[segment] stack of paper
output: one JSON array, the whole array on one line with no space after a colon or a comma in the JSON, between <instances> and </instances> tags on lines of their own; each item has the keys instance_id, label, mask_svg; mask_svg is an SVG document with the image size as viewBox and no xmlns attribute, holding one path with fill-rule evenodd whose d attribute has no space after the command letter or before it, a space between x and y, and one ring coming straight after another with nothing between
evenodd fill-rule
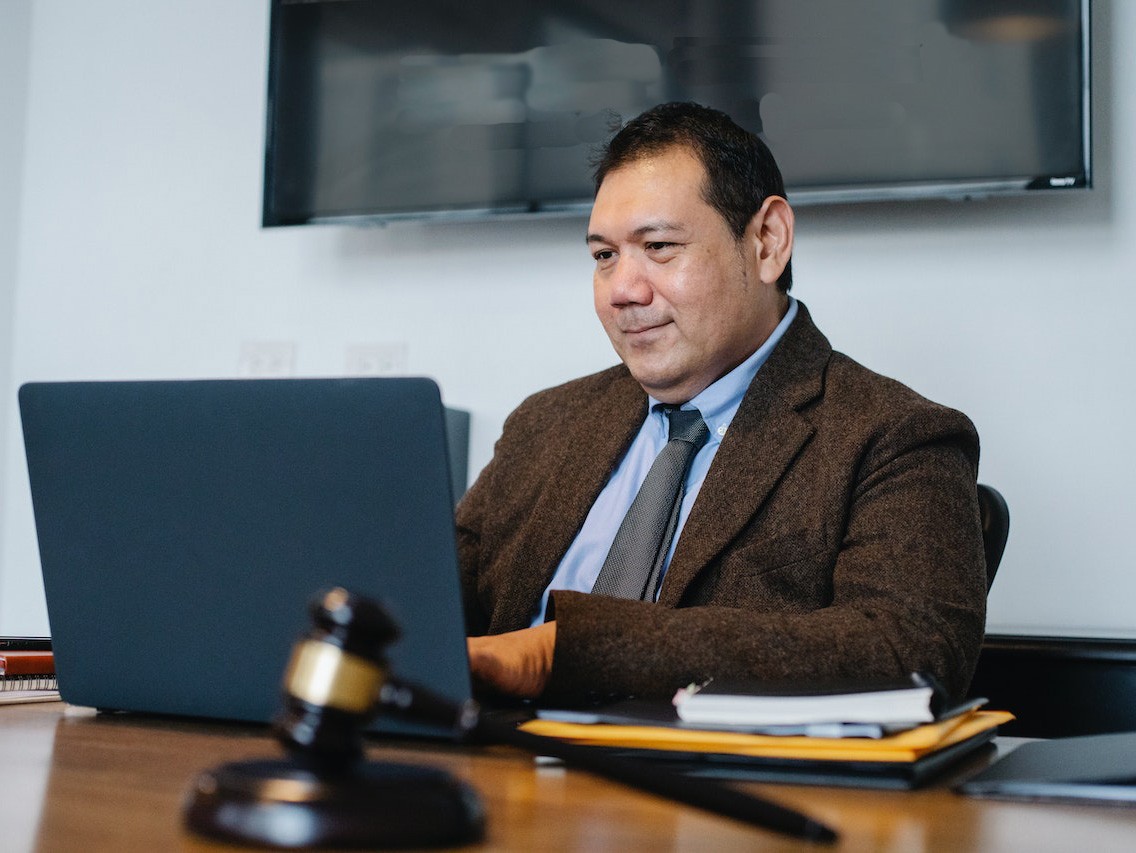
<instances>
[{"instance_id":1,"label":"stack of paper","mask_svg":"<svg viewBox=\"0 0 1136 853\"><path fill-rule=\"evenodd\" d=\"M945 721L926 724L878 739L849 737L831 738L796 736L785 737L719 731L647 726L568 723L538 719L522 724L521 729L534 734L555 737L586 745L681 752L715 753L725 755L834 761L908 762L990 731L1014 718L1007 712L977 710Z\"/></svg>"},{"instance_id":2,"label":"stack of paper","mask_svg":"<svg viewBox=\"0 0 1136 853\"><path fill-rule=\"evenodd\" d=\"M51 651L20 649L0 649L0 704L12 704L41 701L53 701L59 698L55 673L53 655Z\"/></svg>"},{"instance_id":3,"label":"stack of paper","mask_svg":"<svg viewBox=\"0 0 1136 853\"><path fill-rule=\"evenodd\" d=\"M603 747L645 758L677 762L683 769L702 774L772 781L795 781L819 784L877 785L891 787L915 787L990 740L998 727L1014 718L1008 712L969 710L944 720L924 724L878 738L781 736L673 726L594 724L538 719L522 724L521 729L530 733L562 739L584 745Z\"/></svg>"}]
</instances>

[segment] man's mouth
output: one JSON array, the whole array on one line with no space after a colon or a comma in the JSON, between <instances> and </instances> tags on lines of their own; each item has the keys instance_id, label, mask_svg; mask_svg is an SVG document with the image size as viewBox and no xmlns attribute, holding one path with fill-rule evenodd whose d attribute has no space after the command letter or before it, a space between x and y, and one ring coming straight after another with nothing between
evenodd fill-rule
<instances>
[{"instance_id":1,"label":"man's mouth","mask_svg":"<svg viewBox=\"0 0 1136 853\"><path fill-rule=\"evenodd\" d=\"M657 329L661 328L669 323L669 321L664 320L653 322L642 322L634 324L622 329L623 333L629 335L636 335L645 333Z\"/></svg>"}]
</instances>

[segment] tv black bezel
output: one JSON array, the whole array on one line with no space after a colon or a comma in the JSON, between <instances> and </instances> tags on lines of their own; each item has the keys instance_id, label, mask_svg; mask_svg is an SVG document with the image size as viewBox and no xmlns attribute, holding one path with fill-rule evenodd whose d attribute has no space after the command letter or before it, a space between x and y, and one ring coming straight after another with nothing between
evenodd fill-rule
<instances>
[{"instance_id":1,"label":"tv black bezel","mask_svg":"<svg viewBox=\"0 0 1136 853\"><path fill-rule=\"evenodd\" d=\"M830 186L796 187L787 183L786 192L794 206L939 200L963 201L1031 193L1088 189L1092 187L1092 139L1091 0L1080 0L1080 12L1082 161L1079 173L1071 175L1022 175L983 180L933 180L914 182L852 183ZM280 7L285 0L271 0L262 215L262 227L271 227L314 224L379 224L409 220L476 220L493 218L587 216L591 207L591 198L563 204L516 205L482 208L460 208L379 213L364 211L326 215L280 216L273 208L275 137L274 115L280 76Z\"/></svg>"}]
</instances>

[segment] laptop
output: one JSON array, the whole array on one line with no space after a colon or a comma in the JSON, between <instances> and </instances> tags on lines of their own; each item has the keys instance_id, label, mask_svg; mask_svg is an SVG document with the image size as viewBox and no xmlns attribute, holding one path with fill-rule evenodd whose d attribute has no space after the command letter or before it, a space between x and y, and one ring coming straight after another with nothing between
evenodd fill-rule
<instances>
[{"instance_id":1,"label":"laptop","mask_svg":"<svg viewBox=\"0 0 1136 853\"><path fill-rule=\"evenodd\" d=\"M443 410L438 387L426 378L356 378L33 383L20 387L19 401L47 607L61 697L69 703L103 709L267 722L281 706L281 679L295 640L309 628L308 605L318 591L337 585L381 601L402 628L402 638L389 649L391 671L458 702L471 697L453 519L453 506ZM380 717L376 729L396 733L441 734L440 730Z\"/></svg>"}]
</instances>

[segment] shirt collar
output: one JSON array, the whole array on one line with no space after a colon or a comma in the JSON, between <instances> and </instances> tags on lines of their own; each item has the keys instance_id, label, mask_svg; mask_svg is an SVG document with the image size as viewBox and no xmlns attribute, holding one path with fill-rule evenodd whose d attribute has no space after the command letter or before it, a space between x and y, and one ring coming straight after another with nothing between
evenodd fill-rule
<instances>
[{"instance_id":1,"label":"shirt collar","mask_svg":"<svg viewBox=\"0 0 1136 853\"><path fill-rule=\"evenodd\" d=\"M685 404L681 408L698 408L709 429L710 435L708 443L718 443L724 436L750 384L797 315L797 301L790 295L788 310L773 332L753 354L735 368L717 380ZM665 417L659 407L662 403L649 395L650 411L658 414L665 429Z\"/></svg>"}]
</instances>

